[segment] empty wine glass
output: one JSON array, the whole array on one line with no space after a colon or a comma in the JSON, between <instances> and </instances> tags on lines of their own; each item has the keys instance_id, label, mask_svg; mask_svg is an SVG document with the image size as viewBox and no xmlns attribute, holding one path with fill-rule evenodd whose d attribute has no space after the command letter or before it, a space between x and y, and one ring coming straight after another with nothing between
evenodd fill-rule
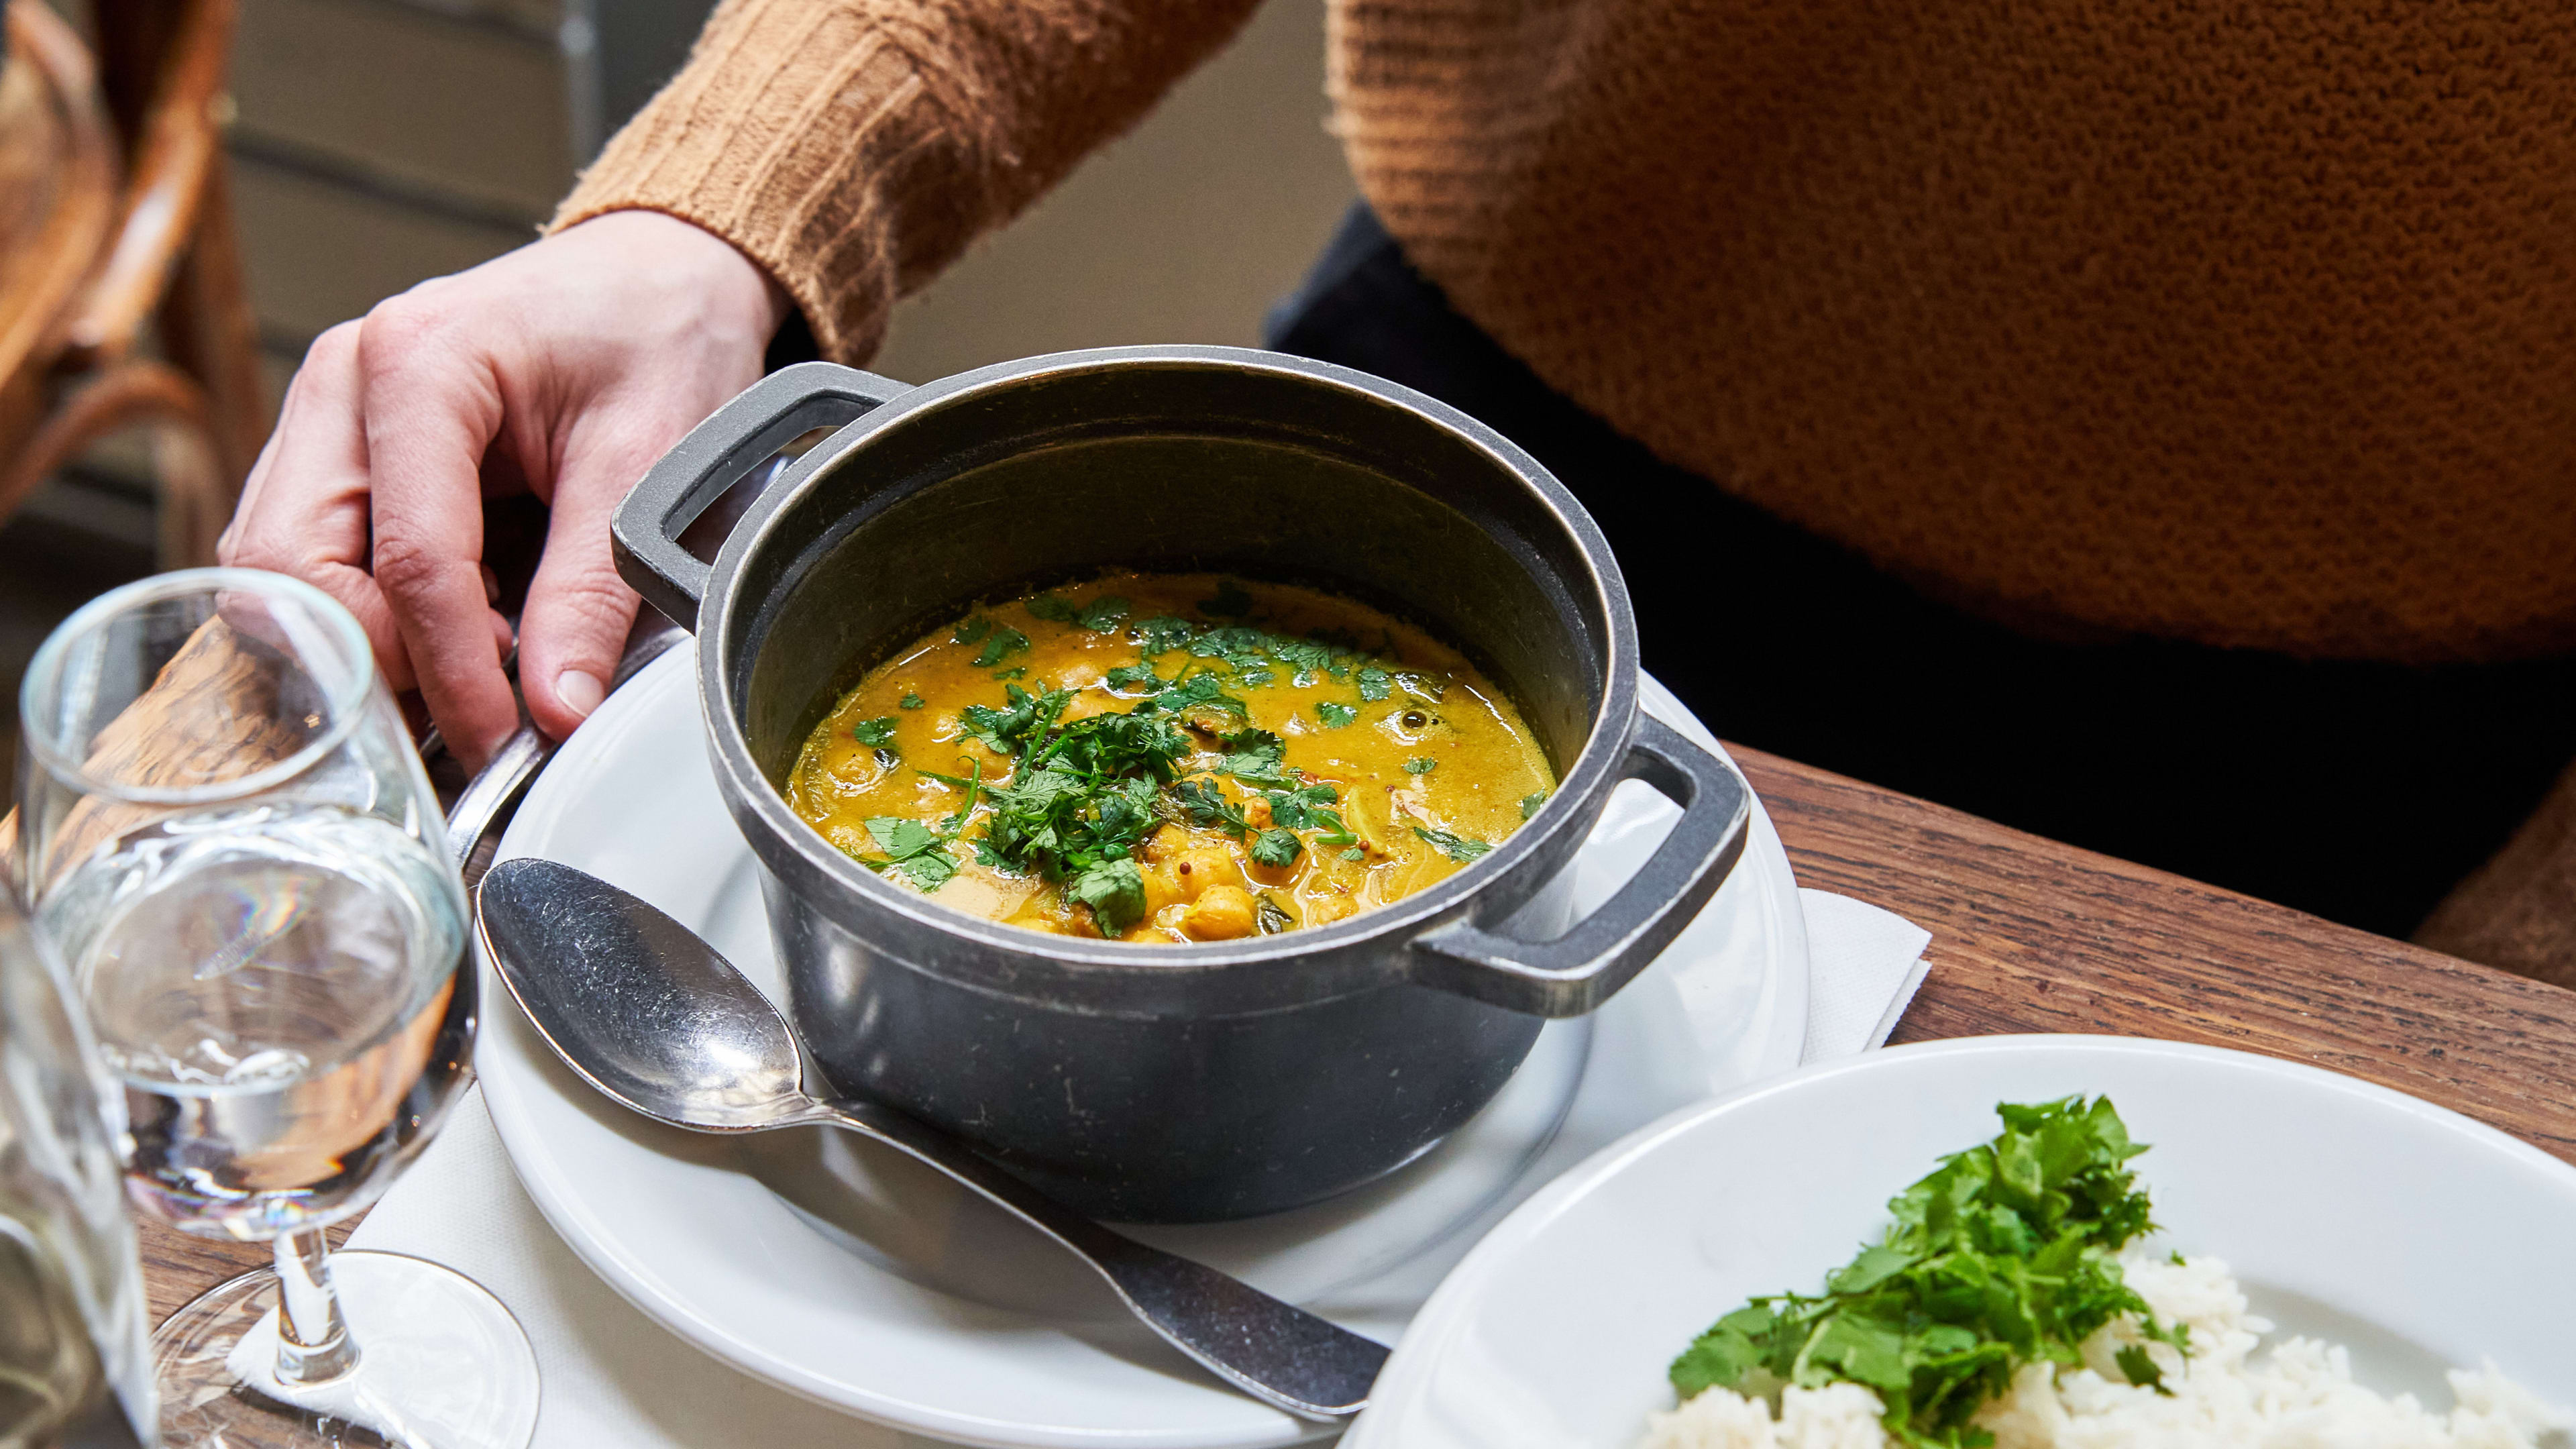
<instances>
[{"instance_id":1,"label":"empty wine glass","mask_svg":"<svg viewBox=\"0 0 2576 1449\"><path fill-rule=\"evenodd\" d=\"M466 1081L477 1011L465 898L430 787L354 617L318 591L277 574L209 568L152 578L114 591L76 612L39 649L21 689L24 748L18 866L40 928L62 954L108 1068L121 1078L130 1125L125 1174L129 1197L189 1233L275 1241L276 1266L222 1284L175 1314L153 1337L164 1440L172 1446L376 1442L458 1449L520 1449L534 1426L538 1383L524 1335L499 1301L452 1270L398 1254L327 1254L323 1229L369 1206L425 1144Z\"/></svg>"}]
</instances>

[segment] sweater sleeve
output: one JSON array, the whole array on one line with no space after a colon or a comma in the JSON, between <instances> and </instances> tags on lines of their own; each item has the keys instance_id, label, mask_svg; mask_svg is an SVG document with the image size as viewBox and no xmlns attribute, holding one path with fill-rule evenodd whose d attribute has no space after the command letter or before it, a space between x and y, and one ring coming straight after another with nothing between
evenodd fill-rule
<instances>
[{"instance_id":1,"label":"sweater sleeve","mask_svg":"<svg viewBox=\"0 0 2576 1449\"><path fill-rule=\"evenodd\" d=\"M668 213L721 235L768 269L798 303L827 357L861 363L878 348L893 300L923 285L979 235L1007 221L1068 172L1090 150L1134 123L1183 74L1229 41L1260 0L726 0L710 18L683 70L614 137L556 213L550 233L611 210L642 208Z\"/></svg>"}]
</instances>

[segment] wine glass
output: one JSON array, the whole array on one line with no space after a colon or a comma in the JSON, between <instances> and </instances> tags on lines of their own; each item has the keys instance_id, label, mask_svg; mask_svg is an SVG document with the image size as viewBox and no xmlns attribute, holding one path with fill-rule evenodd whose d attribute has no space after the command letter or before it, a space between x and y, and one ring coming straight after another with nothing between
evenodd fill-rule
<instances>
[{"instance_id":1,"label":"wine glass","mask_svg":"<svg viewBox=\"0 0 2576 1449\"><path fill-rule=\"evenodd\" d=\"M466 1082L477 1012L465 897L428 781L354 617L317 590L277 574L203 568L147 579L111 592L74 613L38 650L21 690L24 749L17 865L40 929L60 951L107 1066L122 1081L129 1120L124 1176L131 1199L189 1233L275 1242L275 1266L224 1283L180 1310L153 1335L164 1441L173 1446L415 1444L450 1449L521 1449L534 1427L538 1380L523 1332L497 1299L452 1270L398 1254L328 1253L323 1230L369 1206L422 1148Z\"/></svg>"},{"instance_id":2,"label":"wine glass","mask_svg":"<svg viewBox=\"0 0 2576 1449\"><path fill-rule=\"evenodd\" d=\"M0 872L0 1445L132 1446L149 1439L153 1402L143 1327L144 1307L132 1225L121 1209L113 1136L123 1120L114 1088L99 1069L51 954L30 928L4 872Z\"/></svg>"}]
</instances>

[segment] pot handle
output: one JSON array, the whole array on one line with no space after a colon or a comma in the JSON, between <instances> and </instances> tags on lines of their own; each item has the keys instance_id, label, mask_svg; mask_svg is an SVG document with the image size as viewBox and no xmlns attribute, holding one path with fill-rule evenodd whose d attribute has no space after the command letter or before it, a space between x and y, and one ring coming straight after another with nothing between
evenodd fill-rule
<instances>
[{"instance_id":1,"label":"pot handle","mask_svg":"<svg viewBox=\"0 0 2576 1449\"><path fill-rule=\"evenodd\" d=\"M808 362L782 368L744 390L696 426L650 468L621 502L612 525L612 550L619 575L659 612L694 632L699 602L712 570L681 547L677 536L740 480L792 440L817 427L845 425L909 389L909 385L832 363Z\"/></svg>"},{"instance_id":2,"label":"pot handle","mask_svg":"<svg viewBox=\"0 0 2576 1449\"><path fill-rule=\"evenodd\" d=\"M1532 942L1463 921L1431 931L1411 942L1409 978L1420 984L1530 1015L1562 1019L1587 1014L1609 999L1671 943L1722 883L1742 854L1750 819L1750 790L1725 761L1651 715L1641 715L1619 775L1643 780L1682 807L1682 817L1640 870L1607 901L1555 941Z\"/></svg>"}]
</instances>

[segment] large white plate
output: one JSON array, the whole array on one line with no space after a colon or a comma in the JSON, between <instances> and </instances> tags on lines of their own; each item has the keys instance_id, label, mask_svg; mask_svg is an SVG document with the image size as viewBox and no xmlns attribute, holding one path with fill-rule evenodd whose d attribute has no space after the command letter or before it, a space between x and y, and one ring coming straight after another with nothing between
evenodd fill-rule
<instances>
[{"instance_id":1,"label":"large white plate","mask_svg":"<svg viewBox=\"0 0 2576 1449\"><path fill-rule=\"evenodd\" d=\"M1487 1237L1436 1292L1393 1357L1343 1449L1623 1449L1639 1440L1648 1411L1672 1406L1664 1367L1708 1323L1754 1294L1813 1290L1886 1222L1883 1204L1947 1154L1994 1135L1994 1105L2107 1092L2147 1152L2137 1163L2165 1232L2157 1246L2224 1258L2247 1288L2252 1307L2282 1328L2349 1344L2356 1376L2384 1393L2411 1392L2430 1408L2451 1402L2440 1369L2488 1359L2548 1401L2576 1405L2576 1168L2471 1120L2373 1084L2276 1059L2163 1041L2066 1036L1989 1038L1907 1047L1813 1068L1653 1124L1551 1184Z\"/></svg>"},{"instance_id":2,"label":"large white plate","mask_svg":"<svg viewBox=\"0 0 2576 1449\"><path fill-rule=\"evenodd\" d=\"M520 1178L551 1224L595 1271L659 1323L733 1366L818 1401L923 1435L996 1446L1253 1446L1294 1442L1323 1433L1218 1385L1119 1315L1113 1301L1059 1255L942 1180L826 1132L775 1133L741 1142L662 1129L605 1104L557 1064L502 991L486 988L491 1010L477 1054L487 1104ZM1788 859L1757 804L1755 834L1735 874L1675 946L1590 1021L1552 1024L1503 1095L1438 1150L1379 1184L1314 1208L1243 1223L1139 1232L1391 1343L1445 1272L1512 1206L1590 1153L1679 1106L1795 1066L1807 1016L1806 937ZM778 985L752 859L721 804L705 755L691 651L683 646L638 675L580 729L535 785L504 840L500 856L538 855L580 867L632 891L696 928L775 998ZM1633 872L1677 812L1634 782L1624 787L1576 864L1578 905L1596 904ZM1647 706L1713 749L1714 738L1650 680Z\"/></svg>"}]
</instances>

